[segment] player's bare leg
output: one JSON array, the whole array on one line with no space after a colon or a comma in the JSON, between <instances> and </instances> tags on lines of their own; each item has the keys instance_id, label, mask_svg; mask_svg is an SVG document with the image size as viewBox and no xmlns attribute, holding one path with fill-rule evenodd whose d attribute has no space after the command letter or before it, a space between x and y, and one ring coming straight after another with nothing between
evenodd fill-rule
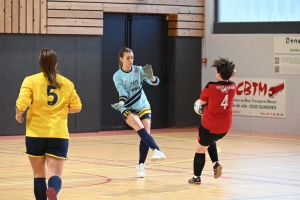
<instances>
[{"instance_id":1,"label":"player's bare leg","mask_svg":"<svg viewBox=\"0 0 300 200\"><path fill-rule=\"evenodd\" d=\"M144 122L147 127L145 128L143 123L141 121L137 115L131 113L131 114L128 115L126 122L138 133L140 137L146 145L154 151L153 154L152 158L151 156L151 161L161 160L165 158L167 158L166 157L160 149L153 138L147 130L146 128L148 128L150 131L150 122L147 122L147 120L143 120L146 122Z\"/></svg>"},{"instance_id":2,"label":"player's bare leg","mask_svg":"<svg viewBox=\"0 0 300 200\"><path fill-rule=\"evenodd\" d=\"M57 158L50 156L46 156L47 163L48 169L48 178L49 176L48 183L48 188L46 193L48 198L48 200L57 200L57 195L59 192L61 188L62 183L61 179L64 165L65 161L64 159Z\"/></svg>"}]
</instances>

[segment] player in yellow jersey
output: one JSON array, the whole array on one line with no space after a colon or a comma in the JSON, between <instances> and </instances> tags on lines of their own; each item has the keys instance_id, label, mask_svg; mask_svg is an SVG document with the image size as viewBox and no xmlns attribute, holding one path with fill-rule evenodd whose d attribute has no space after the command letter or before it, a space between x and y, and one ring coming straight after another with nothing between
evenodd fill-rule
<instances>
[{"instance_id":1,"label":"player in yellow jersey","mask_svg":"<svg viewBox=\"0 0 300 200\"><path fill-rule=\"evenodd\" d=\"M81 111L82 105L80 99L75 90L74 85L70 80L58 74L56 69L57 65L57 55L52 49L43 49L40 54L39 59L39 64L42 72L37 74L32 75L25 78L22 84L18 98L16 102L16 119L19 123L23 122L22 114L28 109L26 120L26 151L33 170L34 180L34 192L36 200L57 200L57 195L61 188L62 183L61 179L64 163L67 156L69 141L69 134L67 125L68 113L77 113ZM48 184L48 189L46 183L46 177L49 177Z\"/></svg>"}]
</instances>

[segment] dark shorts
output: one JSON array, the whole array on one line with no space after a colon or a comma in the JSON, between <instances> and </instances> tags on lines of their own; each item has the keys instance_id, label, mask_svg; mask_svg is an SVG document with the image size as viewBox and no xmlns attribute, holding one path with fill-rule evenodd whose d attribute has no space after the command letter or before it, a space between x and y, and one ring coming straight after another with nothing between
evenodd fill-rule
<instances>
[{"instance_id":1,"label":"dark shorts","mask_svg":"<svg viewBox=\"0 0 300 200\"><path fill-rule=\"evenodd\" d=\"M138 115L138 116L142 122L143 119L150 119L151 121L151 110L148 106L147 108L145 108L139 111L134 110L130 109L128 109L122 112L122 117L124 121L125 119L125 122L130 113L134 114Z\"/></svg>"},{"instance_id":2,"label":"dark shorts","mask_svg":"<svg viewBox=\"0 0 300 200\"><path fill-rule=\"evenodd\" d=\"M45 138L27 137L27 135L25 139L26 145L26 153L28 156L35 157L44 157L45 155L50 156L57 158L63 159L67 159L67 155L69 143L69 139L51 138Z\"/></svg>"},{"instance_id":3,"label":"dark shorts","mask_svg":"<svg viewBox=\"0 0 300 200\"><path fill-rule=\"evenodd\" d=\"M216 134L210 133L210 131L209 130L205 128L201 125L198 130L197 139L198 142L203 146L208 146L214 141L216 141L224 137L227 133Z\"/></svg>"}]
</instances>

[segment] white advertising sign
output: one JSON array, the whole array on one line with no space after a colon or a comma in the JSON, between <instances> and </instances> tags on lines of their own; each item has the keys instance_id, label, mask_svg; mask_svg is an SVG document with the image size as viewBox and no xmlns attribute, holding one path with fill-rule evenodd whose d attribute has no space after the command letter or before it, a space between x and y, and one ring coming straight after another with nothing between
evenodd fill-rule
<instances>
[{"instance_id":1,"label":"white advertising sign","mask_svg":"<svg viewBox=\"0 0 300 200\"><path fill-rule=\"evenodd\" d=\"M282 36L274 37L274 73L277 74L300 74L300 35L295 35L297 36Z\"/></svg>"},{"instance_id":2,"label":"white advertising sign","mask_svg":"<svg viewBox=\"0 0 300 200\"><path fill-rule=\"evenodd\" d=\"M233 111L233 115L255 116L262 117L285 118L285 113L286 91L286 79L269 79L247 78L241 78L233 77L232 80L236 83L237 91L234 100Z\"/></svg>"}]
</instances>

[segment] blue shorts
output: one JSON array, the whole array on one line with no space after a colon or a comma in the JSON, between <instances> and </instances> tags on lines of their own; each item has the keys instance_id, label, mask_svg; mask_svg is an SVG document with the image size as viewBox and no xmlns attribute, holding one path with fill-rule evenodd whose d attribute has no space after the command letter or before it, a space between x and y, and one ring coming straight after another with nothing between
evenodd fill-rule
<instances>
[{"instance_id":1,"label":"blue shorts","mask_svg":"<svg viewBox=\"0 0 300 200\"><path fill-rule=\"evenodd\" d=\"M50 156L57 158L63 159L67 159L67 155L69 143L69 139L53 138L42 138L30 137L26 136L25 140L26 144L26 153L28 156L35 157L44 157L45 155Z\"/></svg>"},{"instance_id":2,"label":"blue shorts","mask_svg":"<svg viewBox=\"0 0 300 200\"><path fill-rule=\"evenodd\" d=\"M126 122L126 120L130 113L134 114L138 115L138 116L142 122L143 119L150 119L151 121L151 111L150 107L147 107L143 109L139 111L138 111L131 109L127 109L122 112L122 117Z\"/></svg>"}]
</instances>

